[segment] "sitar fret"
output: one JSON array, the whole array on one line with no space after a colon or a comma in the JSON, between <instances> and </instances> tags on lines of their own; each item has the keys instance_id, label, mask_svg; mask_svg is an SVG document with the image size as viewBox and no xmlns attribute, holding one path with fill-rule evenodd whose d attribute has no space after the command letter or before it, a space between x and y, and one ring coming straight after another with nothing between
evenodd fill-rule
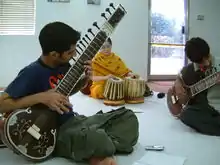
<instances>
[{"instance_id":1,"label":"sitar fret","mask_svg":"<svg viewBox=\"0 0 220 165\"><path fill-rule=\"evenodd\" d=\"M73 72L69 72L69 76L74 80L75 79L77 79L77 74L76 76ZM67 77L66 79L63 80L66 81L67 81Z\"/></svg>"},{"instance_id":2,"label":"sitar fret","mask_svg":"<svg viewBox=\"0 0 220 165\"><path fill-rule=\"evenodd\" d=\"M65 84L69 86L70 86L70 84L74 81L74 77L71 76L69 72L69 76L68 74L64 80L63 79L63 84Z\"/></svg>"},{"instance_id":3,"label":"sitar fret","mask_svg":"<svg viewBox=\"0 0 220 165\"><path fill-rule=\"evenodd\" d=\"M58 92L65 95L67 94L67 89L66 91L64 87L60 87L64 85L62 84L60 84L59 90L58 88L57 90Z\"/></svg>"},{"instance_id":4,"label":"sitar fret","mask_svg":"<svg viewBox=\"0 0 220 165\"><path fill-rule=\"evenodd\" d=\"M66 82L60 85L64 87L62 89L67 89L67 90L71 90L68 88L69 86L68 86L68 83ZM63 85L64 85L64 86Z\"/></svg>"},{"instance_id":5,"label":"sitar fret","mask_svg":"<svg viewBox=\"0 0 220 165\"><path fill-rule=\"evenodd\" d=\"M69 87L71 86L65 85L63 82L61 85L62 87L62 91L67 94L70 89Z\"/></svg>"}]
</instances>

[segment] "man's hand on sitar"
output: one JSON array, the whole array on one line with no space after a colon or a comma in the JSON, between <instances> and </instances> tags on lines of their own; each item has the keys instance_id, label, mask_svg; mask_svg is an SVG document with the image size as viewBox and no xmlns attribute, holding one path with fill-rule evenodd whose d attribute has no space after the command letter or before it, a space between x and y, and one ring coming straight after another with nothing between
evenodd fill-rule
<instances>
[{"instance_id":1,"label":"man's hand on sitar","mask_svg":"<svg viewBox=\"0 0 220 165\"><path fill-rule=\"evenodd\" d=\"M127 75L127 77L135 78L139 78L139 75L137 74L131 73L133 72L129 72Z\"/></svg>"}]
</instances>

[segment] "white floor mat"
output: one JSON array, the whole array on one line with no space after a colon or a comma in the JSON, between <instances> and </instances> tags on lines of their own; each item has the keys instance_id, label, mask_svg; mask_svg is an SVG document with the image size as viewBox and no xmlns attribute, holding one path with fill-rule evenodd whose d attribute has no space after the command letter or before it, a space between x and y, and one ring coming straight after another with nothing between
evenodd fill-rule
<instances>
[{"instance_id":1,"label":"white floor mat","mask_svg":"<svg viewBox=\"0 0 220 165\"><path fill-rule=\"evenodd\" d=\"M158 163L156 164L149 164L150 159L152 161L156 156L158 160L160 157L166 159L168 162L170 159L163 155L161 156L157 154L164 154L168 155L173 158L179 157L180 158L186 159L184 165L219 165L220 159L219 152L220 154L220 138L218 137L205 136L197 133L192 130L184 125L178 120L175 119L170 115L166 106L166 99L157 99L156 94L154 96L146 98L144 104L134 105L125 105L126 107L131 109L138 113L137 114L140 124L140 136L138 144L135 147L135 151L131 155L127 156L117 156L118 165L134 165L149 152L148 157L149 161L143 165L162 165ZM115 109L118 107L112 107L104 105L101 100L96 100L79 93L71 97L71 101L73 105L74 110L81 114L92 115L101 110L105 112L112 110L110 109ZM34 163L27 162L7 149L0 149L0 165L11 165L15 164L20 165L30 165ZM67 160L58 158L53 159L39 164L44 165L76 165L75 163ZM165 150L159 153L154 153L150 151L145 151L144 146L148 145L161 145L165 146ZM173 163L169 165L181 165L177 163L173 164ZM162 164L167 165L169 164Z\"/></svg>"}]
</instances>

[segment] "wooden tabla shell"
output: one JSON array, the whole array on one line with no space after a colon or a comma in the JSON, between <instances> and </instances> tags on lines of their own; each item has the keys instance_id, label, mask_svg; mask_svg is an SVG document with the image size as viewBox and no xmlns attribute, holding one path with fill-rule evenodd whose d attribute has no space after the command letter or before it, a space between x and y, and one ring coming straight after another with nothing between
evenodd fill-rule
<instances>
[{"instance_id":1,"label":"wooden tabla shell","mask_svg":"<svg viewBox=\"0 0 220 165\"><path fill-rule=\"evenodd\" d=\"M121 105L125 103L124 100L125 87L124 80L120 78L116 77L118 78L111 78L106 81L104 92L103 94L105 98L104 103L110 105Z\"/></svg>"},{"instance_id":2,"label":"wooden tabla shell","mask_svg":"<svg viewBox=\"0 0 220 165\"><path fill-rule=\"evenodd\" d=\"M145 80L139 77L134 78L130 77L126 77L125 80L125 94L126 102L131 103L142 103L144 102L144 98L145 88L146 90L145 86L145 82L146 84Z\"/></svg>"}]
</instances>

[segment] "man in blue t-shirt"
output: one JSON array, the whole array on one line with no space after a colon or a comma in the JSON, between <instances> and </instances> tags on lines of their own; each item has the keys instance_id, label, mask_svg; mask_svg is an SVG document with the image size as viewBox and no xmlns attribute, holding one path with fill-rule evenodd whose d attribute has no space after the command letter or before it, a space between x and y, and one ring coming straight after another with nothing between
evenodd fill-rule
<instances>
[{"instance_id":1,"label":"man in blue t-shirt","mask_svg":"<svg viewBox=\"0 0 220 165\"><path fill-rule=\"evenodd\" d=\"M45 26L40 33L39 38L40 44L42 48L42 54L40 58L34 62L30 64L21 70L17 76L9 85L2 96L4 99L0 106L1 113L3 111L3 113L12 111L21 108L32 106L41 103L47 105L51 109L65 115L60 115L60 120L61 124L74 114L71 108L71 105L67 97L63 95L56 92L49 90L56 87L61 79L62 79L70 67L69 60L76 55L75 51L76 47L76 43L80 38L80 34L68 26L64 24L59 22L54 22L56 23L51 23ZM77 85L79 89L85 85L87 81L86 76L82 78ZM91 68L88 62L84 64L87 70ZM66 35L63 34L65 31Z\"/></svg>"},{"instance_id":2,"label":"man in blue t-shirt","mask_svg":"<svg viewBox=\"0 0 220 165\"><path fill-rule=\"evenodd\" d=\"M64 76L69 69L71 65L67 63L61 66L55 67L51 67L45 64L43 60L43 58L39 58L39 59L27 66L19 72L18 76L15 78L5 90L5 94L9 95L11 97L9 98L18 99L27 96L47 91L50 89L54 89L58 84ZM66 106L62 106L64 105L58 103L54 104L50 105L51 109L57 111L63 115L59 115L58 121L60 125L64 123L69 118L76 113L72 111L71 105L68 101L68 99L64 96L60 94L57 98L61 97L59 101L62 102L62 99L66 100L65 101ZM86 77L83 77L74 89L75 89L72 93L72 94L76 92L80 89L85 85L86 85ZM50 100L46 100L51 96L46 95L49 93L42 93L40 96L46 96L41 99L46 99L45 101L49 101ZM4 110L12 110L8 104L6 104ZM51 92L50 93L52 95L57 95L57 93ZM45 103L47 105L44 101L45 100L39 102L41 103ZM24 106L22 105L21 105L22 108ZM16 109L21 107L17 107ZM62 112L64 111L65 113Z\"/></svg>"},{"instance_id":3,"label":"man in blue t-shirt","mask_svg":"<svg viewBox=\"0 0 220 165\"><path fill-rule=\"evenodd\" d=\"M76 53L76 44L80 37L79 33L69 26L61 22L54 22L48 24L44 26L39 35L39 40L42 50L42 54L39 59L22 69L14 80L8 86L3 94L0 98L0 113L9 113L12 111L32 106L38 104L43 104L47 106L52 110L56 111L61 114L60 117L61 125L71 117L74 117L74 113L71 108L72 106L67 97L51 89L55 88L56 86L63 77L68 70L70 66L69 61ZM85 64L85 77L82 78L77 85L76 89L73 93L87 85L86 81L90 78L91 70L91 63L87 61ZM92 157L95 155L91 155L88 159L93 162L100 163L100 161L107 165L115 160L107 155L102 158L103 159ZM109 147L106 147L102 145L100 150L105 150L109 151ZM109 140L109 136L105 136L106 141ZM95 134L96 132L92 133ZM62 146L66 147L65 145Z\"/></svg>"}]
</instances>

